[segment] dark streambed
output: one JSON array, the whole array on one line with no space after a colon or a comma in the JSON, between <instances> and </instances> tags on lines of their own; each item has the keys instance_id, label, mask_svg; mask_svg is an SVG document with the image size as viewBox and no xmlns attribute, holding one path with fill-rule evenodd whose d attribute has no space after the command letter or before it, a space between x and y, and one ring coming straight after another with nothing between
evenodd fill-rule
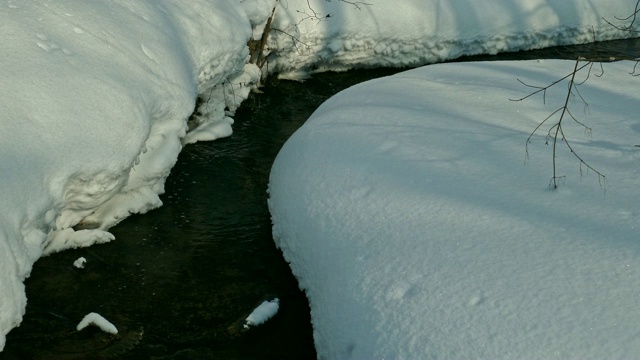
<instances>
[{"instance_id":1,"label":"dark streambed","mask_svg":"<svg viewBox=\"0 0 640 360\"><path fill-rule=\"evenodd\" d=\"M400 69L379 69L317 75L306 83L271 80L260 94L253 94L237 113L233 136L217 141L186 146L167 183L164 206L147 214L133 216L111 230L118 239L108 244L63 252L38 260L26 284L28 303L25 318L20 326L9 333L5 350L0 355L0 359L280 359L284 358L307 359L315 358L307 301L271 239L271 225L266 203L269 169L281 146L324 100L345 88L362 81L395 73ZM548 58L572 58L597 51L607 55L640 56L640 40L627 40L574 47L564 47L495 56L466 57L464 61ZM271 294L281 299L281 311L264 326L241 335L231 334L228 329ZM76 324L89 312L98 312L117 326L119 334L115 337L91 327L79 332L75 331ZM76 269L72 263L81 256L88 259L84 269Z\"/></svg>"}]
</instances>

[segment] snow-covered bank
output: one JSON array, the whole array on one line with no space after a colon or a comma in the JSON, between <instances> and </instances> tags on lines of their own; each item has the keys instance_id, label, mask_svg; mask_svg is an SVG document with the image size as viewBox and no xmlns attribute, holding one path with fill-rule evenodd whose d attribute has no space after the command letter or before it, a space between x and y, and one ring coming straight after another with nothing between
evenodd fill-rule
<instances>
[{"instance_id":1,"label":"snow-covered bank","mask_svg":"<svg viewBox=\"0 0 640 360\"><path fill-rule=\"evenodd\" d=\"M2 210L0 222L0 351L4 346L6 332L19 324L26 304L22 281L28 276L33 263L42 255L72 247L87 246L114 238L106 230L132 213L143 213L162 204L158 196L182 146L182 142L230 135L232 121L223 110L236 107L249 90L217 86L224 83L255 82L257 72L245 65L248 56L247 41L252 35L252 22L265 22L269 12L262 14L252 7L256 1L246 1L243 6L224 1L190 1L188 7L178 2L153 0L94 2L77 1L35 2L10 1L0 6L0 33L3 40L3 56L0 62L2 111L0 115L0 181L4 190L0 195ZM188 118L193 111L197 95L204 92L214 95L202 111L206 133L194 132L185 139ZM72 228L79 224L86 229L76 231ZM235 96L225 96L224 89ZM249 5L250 17L245 11Z\"/></svg>"},{"instance_id":2,"label":"snow-covered bank","mask_svg":"<svg viewBox=\"0 0 640 360\"><path fill-rule=\"evenodd\" d=\"M596 175L588 171L581 176L578 160L561 144L557 160L566 179L557 192L546 187L551 176L551 148L545 145L547 126L533 138L525 164L525 141L535 126L565 101L566 82L547 91L545 106L541 95L525 102L509 101L531 92L515 79L543 87L574 69L571 61L512 62L437 64L357 85L331 98L288 140L273 165L270 182L270 202L274 236L310 301L316 348L321 359L442 358L530 359L630 359L640 354L639 328L640 250L638 235L640 192L638 188L639 135L637 79L630 75L633 62L606 64L603 78L592 76L579 90L589 105L587 113L578 99L572 106L572 113L594 130L590 138L581 126L569 121L562 126L577 153L607 177L606 193L600 186Z\"/></svg>"},{"instance_id":3,"label":"snow-covered bank","mask_svg":"<svg viewBox=\"0 0 640 360\"><path fill-rule=\"evenodd\" d=\"M446 0L410 0L396 1L372 0L361 2L349 2L316 0L304 1L283 0L281 8L277 9L269 44L276 55L269 61L269 67L285 78L304 78L311 71L338 70L355 67L404 66L417 66L470 55L534 49L552 46L610 40L636 36L633 32L624 32L608 24L605 19L618 24L616 17L625 17L633 13L633 4L627 1L594 0L589 2L553 0L496 0L488 1Z\"/></svg>"}]
</instances>

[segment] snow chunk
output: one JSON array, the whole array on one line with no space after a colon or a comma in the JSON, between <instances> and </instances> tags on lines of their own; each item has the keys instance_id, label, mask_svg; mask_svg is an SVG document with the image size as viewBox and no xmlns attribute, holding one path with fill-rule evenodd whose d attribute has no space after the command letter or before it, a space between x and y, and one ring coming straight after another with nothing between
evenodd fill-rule
<instances>
[{"instance_id":1,"label":"snow chunk","mask_svg":"<svg viewBox=\"0 0 640 360\"><path fill-rule=\"evenodd\" d=\"M98 327L103 331L112 334L117 334L118 332L117 328L114 325L99 314L94 312L90 312L92 313L87 314L77 326L77 331L80 331L89 325L94 325Z\"/></svg>"},{"instance_id":2,"label":"snow chunk","mask_svg":"<svg viewBox=\"0 0 640 360\"><path fill-rule=\"evenodd\" d=\"M245 324L242 326L246 329L253 326L257 326L262 324L274 316L278 312L279 308L279 300L280 299L276 298L270 301L264 301L256 308L253 311L245 320Z\"/></svg>"},{"instance_id":3,"label":"snow chunk","mask_svg":"<svg viewBox=\"0 0 640 360\"><path fill-rule=\"evenodd\" d=\"M81 257L74 261L73 265L77 268L81 269L84 268L84 264L86 263L86 259L83 257Z\"/></svg>"},{"instance_id":4,"label":"snow chunk","mask_svg":"<svg viewBox=\"0 0 640 360\"><path fill-rule=\"evenodd\" d=\"M50 235L42 255L47 255L67 249L85 247L95 244L105 243L115 239L114 235L106 231L97 229L89 230L80 230L76 231L71 228L55 231L53 231Z\"/></svg>"}]
</instances>

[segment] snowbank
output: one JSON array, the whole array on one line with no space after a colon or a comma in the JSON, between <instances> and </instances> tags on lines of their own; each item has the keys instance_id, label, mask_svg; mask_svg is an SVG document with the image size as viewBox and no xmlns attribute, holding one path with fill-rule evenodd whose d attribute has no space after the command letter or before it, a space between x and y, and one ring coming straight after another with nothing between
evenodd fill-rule
<instances>
[{"instance_id":1,"label":"snowbank","mask_svg":"<svg viewBox=\"0 0 640 360\"><path fill-rule=\"evenodd\" d=\"M190 1L188 6L170 0L89 2L69 0L52 2L9 2L0 7L0 34L3 40L3 56L0 62L2 111L0 115L1 183L5 189L0 196L3 211L0 222L0 351L4 346L6 332L19 324L26 302L22 281L28 276L33 263L42 255L72 247L85 246L114 239L106 230L132 213L143 213L162 204L158 196L184 142L230 135L232 121L225 113L225 108L234 109L248 92L248 86L232 88L232 84L256 82L258 72L247 64L248 50L246 45L256 22L265 21L269 13L253 10L254 1L246 1L243 6L223 1ZM201 109L200 129L186 136L187 122L199 92L213 96ZM250 16L244 11L246 5L252 10Z\"/></svg>"},{"instance_id":2,"label":"snowbank","mask_svg":"<svg viewBox=\"0 0 640 360\"><path fill-rule=\"evenodd\" d=\"M571 106L574 115L594 131L590 138L579 124L568 121L562 126L576 152L607 177L606 189L600 187L597 175L588 171L581 176L578 160L561 144L557 160L565 180L556 192L546 187L551 176L551 148L544 143L550 123L532 138L526 163L525 141L534 128L565 100L566 82L547 91L545 105L540 95L525 102L508 101L530 93L516 78L534 85L547 85L574 69L571 61L511 62L436 64L357 85L331 98L285 143L272 168L269 199L274 237L310 301L316 348L321 359L442 358L535 359L629 359L640 353L639 306L640 272L638 163L639 159L637 110L637 80L629 74L635 64L629 62L606 64L603 78L592 77L578 89L589 105L587 113L578 98Z\"/></svg>"}]
</instances>

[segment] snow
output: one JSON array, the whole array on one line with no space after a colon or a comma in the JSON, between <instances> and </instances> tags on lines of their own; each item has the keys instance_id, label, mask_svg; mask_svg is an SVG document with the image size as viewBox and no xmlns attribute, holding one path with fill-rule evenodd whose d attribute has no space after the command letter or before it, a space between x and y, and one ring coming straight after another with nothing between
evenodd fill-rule
<instances>
[{"instance_id":1,"label":"snow","mask_svg":"<svg viewBox=\"0 0 640 360\"><path fill-rule=\"evenodd\" d=\"M81 257L77 259L76 259L73 264L76 268L80 269L84 268L84 264L85 264L87 260L85 259L87 258Z\"/></svg>"},{"instance_id":2,"label":"snow","mask_svg":"<svg viewBox=\"0 0 640 360\"><path fill-rule=\"evenodd\" d=\"M478 5L462 1L406 0L399 4L378 0L355 6L338 1L308 0L192 0L187 4L169 0L87 2L74 0L44 1L5 1L0 7L0 35L5 39L0 63L2 111L0 115L0 182L6 190L0 193L0 349L4 347L6 333L20 324L27 303L23 283L36 259L62 250L112 241L115 237L107 230L131 214L147 212L162 205L163 185L184 144L228 136L232 133L233 113L266 72L282 73L284 77L301 78L314 71L385 65L421 65L463 55L542 47L551 45L628 37L632 34L614 29L603 20L631 13L628 2L595 0L585 4L579 1L494 0ZM259 40L275 5L275 15L265 52L269 57L264 69L250 63L249 40ZM195 110L198 95L202 100Z\"/></svg>"},{"instance_id":3,"label":"snow","mask_svg":"<svg viewBox=\"0 0 640 360\"><path fill-rule=\"evenodd\" d=\"M280 299L276 298L272 300L268 300L263 301L260 305L253 310L249 316L245 319L245 323L243 325L244 328L248 328L260 325L264 323L271 318L276 315L279 309L279 300Z\"/></svg>"},{"instance_id":4,"label":"snow","mask_svg":"<svg viewBox=\"0 0 640 360\"><path fill-rule=\"evenodd\" d=\"M563 180L558 190L550 190L551 150L545 143L551 121L533 136L526 155L525 140L541 121L563 104L567 89L566 81L546 91L546 104L540 94L523 102L509 101L533 92L516 80L542 87L572 72L574 61L539 61L435 64L351 87L325 102L282 148L272 168L269 188L274 238L310 300L315 343L320 359L433 358L633 359L640 352L639 329L640 270L638 166L640 151L636 146L639 129L636 108L640 98L634 90L633 61L605 64L603 77L592 76L578 90L589 106L586 112L579 98L569 106L574 116L592 129L592 137L570 120L562 125L568 141L585 161L606 176L606 184L592 171L580 171L579 161L560 143L557 160ZM577 78L585 79L586 69Z\"/></svg>"},{"instance_id":5,"label":"snow","mask_svg":"<svg viewBox=\"0 0 640 360\"><path fill-rule=\"evenodd\" d=\"M223 109L235 109L249 90L234 89L231 85L222 88L222 82L251 81L254 65L245 65L248 54L246 43L252 35L252 21L259 21L259 14L253 14L251 21L241 7L228 2L190 1L188 7L173 1L130 1L88 2L67 0L53 2L37 1L31 2L9 1L0 6L0 35L5 39L0 69L3 80L0 90L3 111L0 115L1 183L6 190L0 196L3 211L0 222L0 351L4 346L6 332L19 324L26 305L23 281L29 274L33 263L41 256L65 249L110 241L114 238L107 230L132 213L143 213L161 205L160 195L164 190L164 182L176 160L184 142L230 135L232 120ZM198 93L211 94L212 99L201 107L200 128L187 136L187 120L193 111Z\"/></svg>"},{"instance_id":6,"label":"snow","mask_svg":"<svg viewBox=\"0 0 640 360\"><path fill-rule=\"evenodd\" d=\"M511 0L474 1L458 0L411 0L395 1L371 0L360 2L324 1L320 0L305 1L281 0L282 8L277 9L272 28L279 30L270 39L269 45L275 55L269 62L269 68L279 72L282 78L303 79L315 71L342 70L354 67L397 66L417 66L467 55L484 54L540 48L558 45L601 41L634 35L630 33L624 34L606 22L605 18L619 25L614 16L625 17L634 11L629 2L600 0L585 1Z\"/></svg>"},{"instance_id":7,"label":"snow","mask_svg":"<svg viewBox=\"0 0 640 360\"><path fill-rule=\"evenodd\" d=\"M114 325L99 314L94 312L91 312L85 316L77 326L76 330L80 331L90 325L94 325L98 327L103 331L112 334L117 334L118 332L117 328Z\"/></svg>"}]
</instances>

